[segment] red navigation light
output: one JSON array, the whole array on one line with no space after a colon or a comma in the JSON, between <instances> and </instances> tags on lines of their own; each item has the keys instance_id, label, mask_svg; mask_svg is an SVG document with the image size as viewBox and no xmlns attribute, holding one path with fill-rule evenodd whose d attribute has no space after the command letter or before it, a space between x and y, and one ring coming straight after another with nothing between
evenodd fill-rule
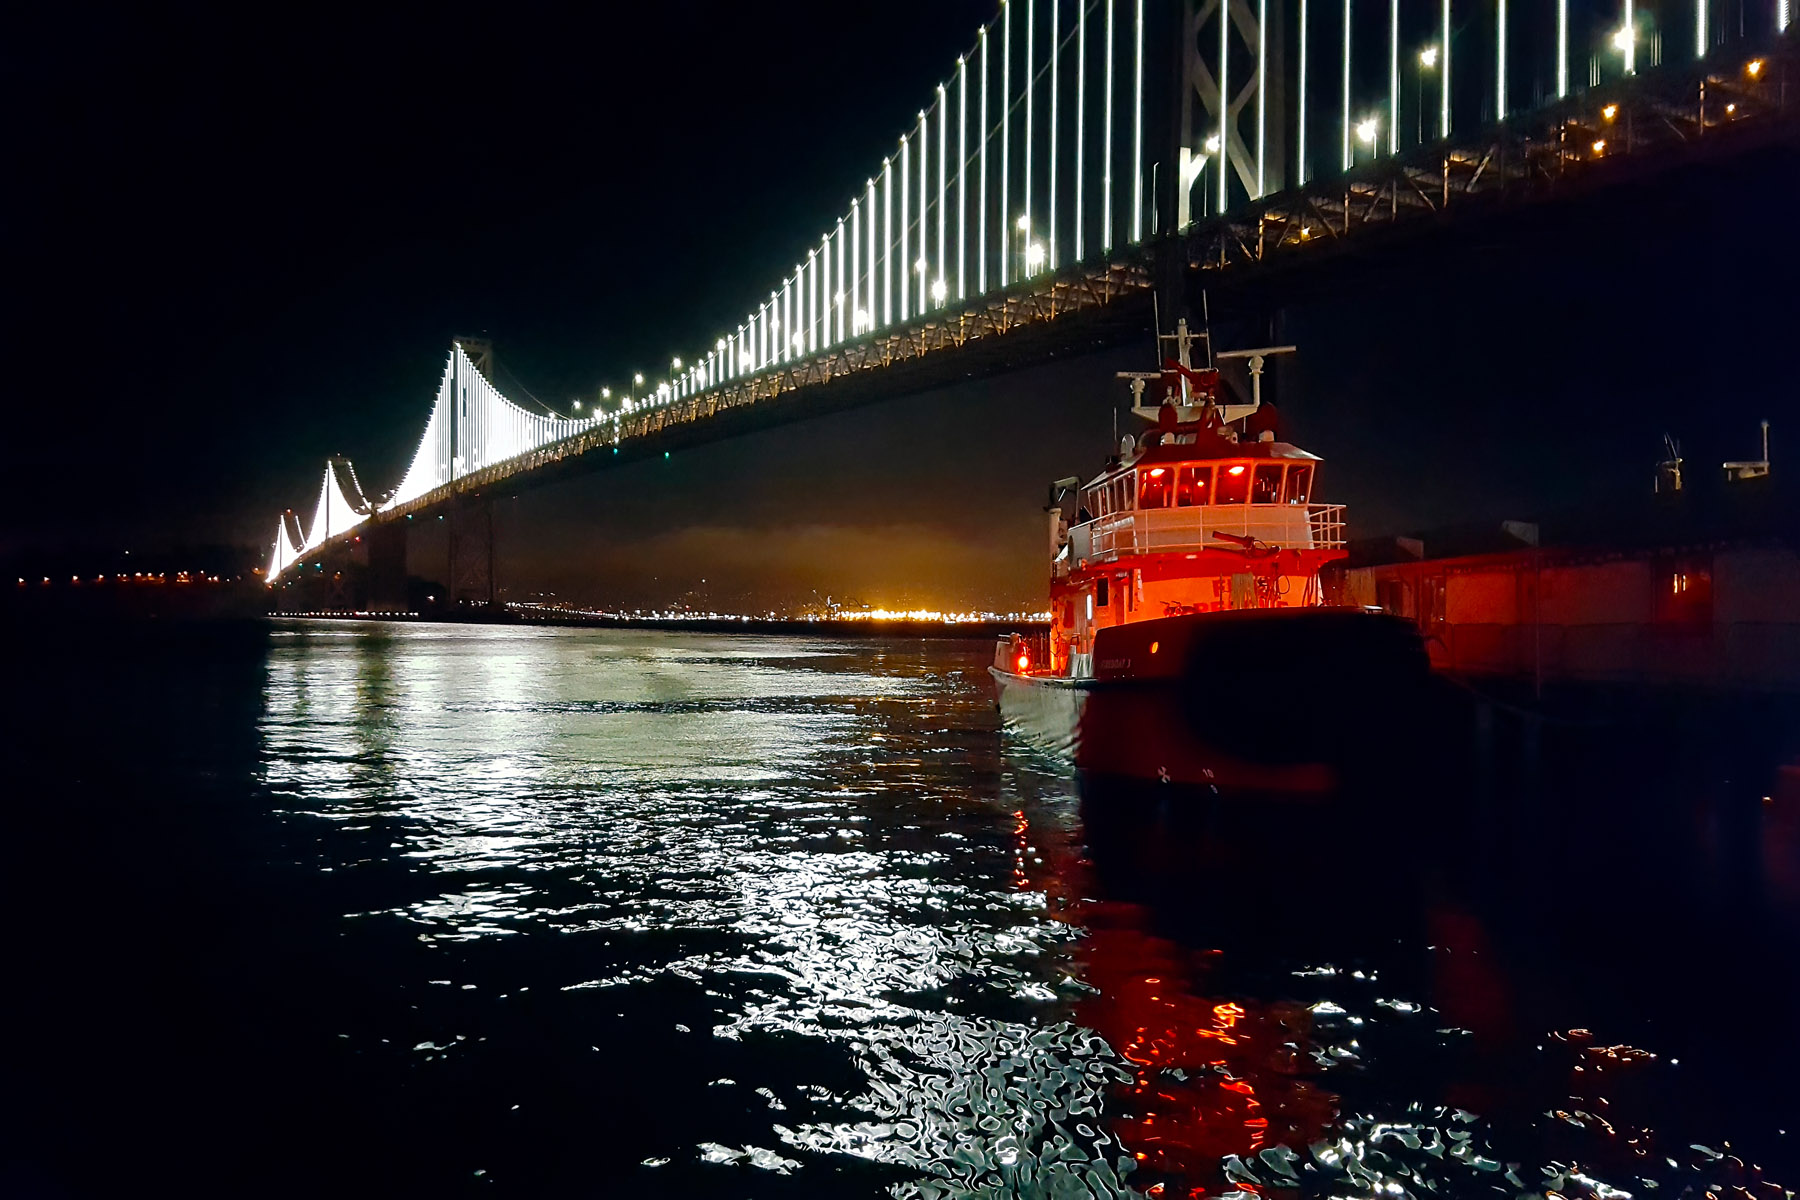
<instances>
[{"instance_id":1,"label":"red navigation light","mask_svg":"<svg viewBox=\"0 0 1800 1200\"><path fill-rule=\"evenodd\" d=\"M1021 653L1017 660L1017 665L1020 672L1025 672L1029 667L1030 660L1028 654Z\"/></svg>"}]
</instances>

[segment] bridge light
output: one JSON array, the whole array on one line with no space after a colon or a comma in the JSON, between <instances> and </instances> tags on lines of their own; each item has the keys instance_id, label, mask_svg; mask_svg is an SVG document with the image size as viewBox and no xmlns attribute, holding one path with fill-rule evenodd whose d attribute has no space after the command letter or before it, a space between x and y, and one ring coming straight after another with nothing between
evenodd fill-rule
<instances>
[{"instance_id":1,"label":"bridge light","mask_svg":"<svg viewBox=\"0 0 1800 1200\"><path fill-rule=\"evenodd\" d=\"M1615 104L1608 104L1602 110L1603 119L1609 122L1616 118L1619 107Z\"/></svg>"},{"instance_id":2,"label":"bridge light","mask_svg":"<svg viewBox=\"0 0 1800 1200\"><path fill-rule=\"evenodd\" d=\"M1760 74L1763 66L1763 60L1760 59L1750 60L1745 69L1747 74L1754 78Z\"/></svg>"},{"instance_id":3,"label":"bridge light","mask_svg":"<svg viewBox=\"0 0 1800 1200\"><path fill-rule=\"evenodd\" d=\"M682 369L683 364L681 359L678 357L674 357L671 364L673 370L678 370Z\"/></svg>"},{"instance_id":4,"label":"bridge light","mask_svg":"<svg viewBox=\"0 0 1800 1200\"><path fill-rule=\"evenodd\" d=\"M633 377L634 384L641 385L645 382L644 376L640 373L636 373Z\"/></svg>"},{"instance_id":5,"label":"bridge light","mask_svg":"<svg viewBox=\"0 0 1800 1200\"><path fill-rule=\"evenodd\" d=\"M1205 139L1204 146L1205 151L1209 154L1217 154L1220 147L1220 140L1219 135L1215 133L1210 135Z\"/></svg>"},{"instance_id":6,"label":"bridge light","mask_svg":"<svg viewBox=\"0 0 1800 1200\"><path fill-rule=\"evenodd\" d=\"M1379 127L1378 120L1372 117L1366 117L1356 125L1356 134L1358 139L1373 146Z\"/></svg>"},{"instance_id":7,"label":"bridge light","mask_svg":"<svg viewBox=\"0 0 1800 1200\"><path fill-rule=\"evenodd\" d=\"M1597 155L1605 154L1606 142L1603 138L1595 141L1592 145L1593 152Z\"/></svg>"},{"instance_id":8,"label":"bridge light","mask_svg":"<svg viewBox=\"0 0 1800 1200\"><path fill-rule=\"evenodd\" d=\"M1028 233L1030 226L1029 217L1025 215L1021 215L1016 222L1017 227L1020 231Z\"/></svg>"},{"instance_id":9,"label":"bridge light","mask_svg":"<svg viewBox=\"0 0 1800 1200\"><path fill-rule=\"evenodd\" d=\"M947 300L947 283L943 278L939 278L932 286L931 293L934 302L941 305Z\"/></svg>"},{"instance_id":10,"label":"bridge light","mask_svg":"<svg viewBox=\"0 0 1800 1200\"><path fill-rule=\"evenodd\" d=\"M611 393L609 388L603 387L600 393L602 399L611 399Z\"/></svg>"},{"instance_id":11,"label":"bridge light","mask_svg":"<svg viewBox=\"0 0 1800 1200\"><path fill-rule=\"evenodd\" d=\"M1435 69L1438 59L1438 49L1437 45L1431 45L1421 51L1419 57L1420 66L1425 69Z\"/></svg>"},{"instance_id":12,"label":"bridge light","mask_svg":"<svg viewBox=\"0 0 1800 1200\"><path fill-rule=\"evenodd\" d=\"M1028 271L1035 271L1043 265L1046 255L1045 247L1040 243L1034 242L1027 248L1025 258L1026 266Z\"/></svg>"}]
</instances>

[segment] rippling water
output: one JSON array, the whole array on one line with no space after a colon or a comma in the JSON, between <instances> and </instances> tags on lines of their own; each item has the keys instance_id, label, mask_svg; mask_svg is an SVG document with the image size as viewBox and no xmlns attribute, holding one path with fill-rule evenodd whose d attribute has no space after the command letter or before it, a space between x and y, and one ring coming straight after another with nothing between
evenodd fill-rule
<instances>
[{"instance_id":1,"label":"rippling water","mask_svg":"<svg viewBox=\"0 0 1800 1200\"><path fill-rule=\"evenodd\" d=\"M1360 820L1304 808L1211 823L1092 793L999 730L985 684L986 645L294 622L26 647L11 723L18 823L10 905L26 969L13 978L17 1074L32 1112L6 1151L12 1193L89 1195L129 1181L206 1194L338 1190L742 1196L1479 1195L1779 1195L1794 1183L1792 949L1781 913L1730 890L1738 862L1675 838L1677 860L1635 876L1627 862L1530 829L1500 888L1468 888L1392 814ZM1656 799L1647 781L1609 776L1632 804ZM1788 850L1768 818L1756 833L1765 856Z\"/></svg>"}]
</instances>

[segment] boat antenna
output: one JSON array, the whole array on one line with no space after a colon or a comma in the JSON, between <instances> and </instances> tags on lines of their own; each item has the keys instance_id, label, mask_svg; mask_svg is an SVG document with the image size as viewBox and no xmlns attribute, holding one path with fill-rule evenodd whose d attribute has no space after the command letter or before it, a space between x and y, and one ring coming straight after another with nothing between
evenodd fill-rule
<instances>
[{"instance_id":1,"label":"boat antenna","mask_svg":"<svg viewBox=\"0 0 1800 1200\"><path fill-rule=\"evenodd\" d=\"M1202 292L1203 322L1208 358L1207 367L1211 368L1215 365L1213 359L1213 345L1211 337L1209 294L1203 287Z\"/></svg>"}]
</instances>

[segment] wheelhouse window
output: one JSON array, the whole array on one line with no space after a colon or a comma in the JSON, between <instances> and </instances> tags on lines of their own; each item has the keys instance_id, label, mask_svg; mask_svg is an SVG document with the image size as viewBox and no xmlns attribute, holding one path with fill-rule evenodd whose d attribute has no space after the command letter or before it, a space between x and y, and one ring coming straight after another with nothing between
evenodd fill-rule
<instances>
[{"instance_id":1,"label":"wheelhouse window","mask_svg":"<svg viewBox=\"0 0 1800 1200\"><path fill-rule=\"evenodd\" d=\"M1111 510L1116 513L1131 510L1134 498L1131 473L1114 478L1109 485L1111 496Z\"/></svg>"},{"instance_id":2,"label":"wheelhouse window","mask_svg":"<svg viewBox=\"0 0 1800 1200\"><path fill-rule=\"evenodd\" d=\"M1309 502L1313 471L1313 466L1306 464L1292 464L1288 469L1282 501L1289 504L1305 504Z\"/></svg>"},{"instance_id":3,"label":"wheelhouse window","mask_svg":"<svg viewBox=\"0 0 1800 1200\"><path fill-rule=\"evenodd\" d=\"M1168 507L1175 477L1174 468L1158 466L1139 471L1138 507L1145 509Z\"/></svg>"},{"instance_id":4,"label":"wheelhouse window","mask_svg":"<svg viewBox=\"0 0 1800 1200\"><path fill-rule=\"evenodd\" d=\"M1250 469L1247 464L1235 463L1220 468L1218 476L1216 503L1227 504L1244 504L1248 498L1250 483Z\"/></svg>"},{"instance_id":5,"label":"wheelhouse window","mask_svg":"<svg viewBox=\"0 0 1800 1200\"><path fill-rule=\"evenodd\" d=\"M1251 502L1258 504L1275 504L1280 502L1281 488L1284 466L1279 463L1260 463L1255 466L1251 491Z\"/></svg>"},{"instance_id":6,"label":"wheelhouse window","mask_svg":"<svg viewBox=\"0 0 1800 1200\"><path fill-rule=\"evenodd\" d=\"M1176 489L1176 506L1200 506L1212 502L1213 467L1209 465L1190 465L1179 468Z\"/></svg>"}]
</instances>

